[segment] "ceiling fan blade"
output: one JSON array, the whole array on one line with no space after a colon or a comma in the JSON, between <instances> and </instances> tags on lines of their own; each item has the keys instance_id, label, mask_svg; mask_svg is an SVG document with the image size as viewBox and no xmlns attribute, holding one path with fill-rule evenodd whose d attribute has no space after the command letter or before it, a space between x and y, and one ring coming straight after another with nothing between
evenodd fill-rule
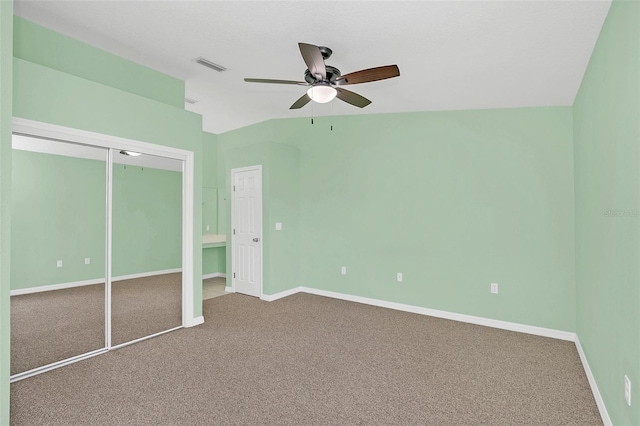
<instances>
[{"instance_id":1,"label":"ceiling fan blade","mask_svg":"<svg viewBox=\"0 0 640 426\"><path fill-rule=\"evenodd\" d=\"M291 109L297 109L301 108L311 101L311 99L306 93L296 101L290 108Z\"/></svg>"},{"instance_id":2,"label":"ceiling fan blade","mask_svg":"<svg viewBox=\"0 0 640 426\"><path fill-rule=\"evenodd\" d=\"M360 108L362 108L370 104L371 101L364 97L360 95L342 88L336 86L337 95L335 96L343 101Z\"/></svg>"},{"instance_id":3,"label":"ceiling fan blade","mask_svg":"<svg viewBox=\"0 0 640 426\"><path fill-rule=\"evenodd\" d=\"M306 82L297 81L285 80L263 79L249 78L245 78L244 80L245 82L258 83L282 84L300 85L307 86L310 84Z\"/></svg>"},{"instance_id":4,"label":"ceiling fan blade","mask_svg":"<svg viewBox=\"0 0 640 426\"><path fill-rule=\"evenodd\" d=\"M358 71L340 76L336 79L336 83L340 85L355 84L363 83L381 80L396 77L401 74L397 65L387 65L389 66L384 66L367 69Z\"/></svg>"},{"instance_id":5,"label":"ceiling fan blade","mask_svg":"<svg viewBox=\"0 0 640 426\"><path fill-rule=\"evenodd\" d=\"M299 48L303 58L309 70L314 77L319 74L320 74L323 80L326 79L326 69L323 57L321 52L318 46L303 43L299 43Z\"/></svg>"}]
</instances>

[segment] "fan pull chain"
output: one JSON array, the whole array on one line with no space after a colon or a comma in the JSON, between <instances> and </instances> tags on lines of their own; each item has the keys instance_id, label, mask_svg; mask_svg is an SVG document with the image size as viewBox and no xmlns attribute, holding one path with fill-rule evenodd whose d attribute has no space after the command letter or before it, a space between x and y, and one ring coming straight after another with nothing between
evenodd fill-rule
<instances>
[{"instance_id":1,"label":"fan pull chain","mask_svg":"<svg viewBox=\"0 0 640 426\"><path fill-rule=\"evenodd\" d=\"M334 102L331 102L331 112L330 110L331 118L331 126L330 128L332 132L333 130L333 121L334 117L333 110L333 106Z\"/></svg>"}]
</instances>

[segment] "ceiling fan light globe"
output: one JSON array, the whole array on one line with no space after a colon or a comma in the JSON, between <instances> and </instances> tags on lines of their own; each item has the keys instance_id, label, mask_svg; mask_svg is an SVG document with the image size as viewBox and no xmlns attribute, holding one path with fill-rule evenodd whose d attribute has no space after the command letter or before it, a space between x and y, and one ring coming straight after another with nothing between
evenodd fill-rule
<instances>
[{"instance_id":1,"label":"ceiling fan light globe","mask_svg":"<svg viewBox=\"0 0 640 426\"><path fill-rule=\"evenodd\" d=\"M328 103L336 97L337 93L336 89L328 85L318 85L312 87L308 89L307 94L312 100L318 103Z\"/></svg>"}]
</instances>

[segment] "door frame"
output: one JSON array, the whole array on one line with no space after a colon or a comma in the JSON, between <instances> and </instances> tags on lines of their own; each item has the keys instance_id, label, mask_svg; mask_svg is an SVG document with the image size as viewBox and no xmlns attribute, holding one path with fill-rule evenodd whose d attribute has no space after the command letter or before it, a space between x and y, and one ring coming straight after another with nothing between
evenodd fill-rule
<instances>
[{"instance_id":1,"label":"door frame","mask_svg":"<svg viewBox=\"0 0 640 426\"><path fill-rule=\"evenodd\" d=\"M12 132L23 135L91 145L108 149L111 154L112 149L139 151L152 155L161 156L183 161L182 188L182 327L191 327L205 322L202 317L194 318L194 164L194 153L187 150L103 134L21 118L14 117L12 123ZM107 239L107 265L106 278L110 278L111 244L110 233ZM111 209L109 204L107 211L107 229L111 228ZM111 191L109 187L108 196L110 198ZM110 343L106 349L111 348Z\"/></svg>"},{"instance_id":2,"label":"door frame","mask_svg":"<svg viewBox=\"0 0 640 426\"><path fill-rule=\"evenodd\" d=\"M263 191L264 186L263 183L263 169L261 164L256 165L236 168L232 168L230 175L229 191L231 195L230 225L231 237L231 288L232 292L236 292L235 265L235 252L236 238L233 232L235 221L234 211L236 207L235 205L236 201L233 189L235 173L256 170L260 172L260 182L261 186L260 190L261 194L260 201L260 220L262 225L259 238L261 243L262 243L260 253L260 294L259 298L262 299L264 295L264 239L263 240L264 227L263 200L264 202Z\"/></svg>"}]
</instances>

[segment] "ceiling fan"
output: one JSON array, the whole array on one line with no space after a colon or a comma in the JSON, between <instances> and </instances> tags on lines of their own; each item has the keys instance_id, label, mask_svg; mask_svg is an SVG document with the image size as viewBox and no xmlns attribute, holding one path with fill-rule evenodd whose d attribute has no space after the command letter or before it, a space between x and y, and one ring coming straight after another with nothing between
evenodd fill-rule
<instances>
[{"instance_id":1,"label":"ceiling fan","mask_svg":"<svg viewBox=\"0 0 640 426\"><path fill-rule=\"evenodd\" d=\"M396 77L400 75L398 65L389 65L362 70L343 75L337 68L325 64L325 60L331 56L332 52L331 48L303 43L298 43L303 58L308 68L305 72L304 81L245 78L245 82L259 83L284 84L306 86L310 86L306 93L291 105L290 109L299 109L312 100L319 103L328 103L336 97L341 100L357 107L362 108L370 104L371 100L341 87L346 85L364 83Z\"/></svg>"}]
</instances>

